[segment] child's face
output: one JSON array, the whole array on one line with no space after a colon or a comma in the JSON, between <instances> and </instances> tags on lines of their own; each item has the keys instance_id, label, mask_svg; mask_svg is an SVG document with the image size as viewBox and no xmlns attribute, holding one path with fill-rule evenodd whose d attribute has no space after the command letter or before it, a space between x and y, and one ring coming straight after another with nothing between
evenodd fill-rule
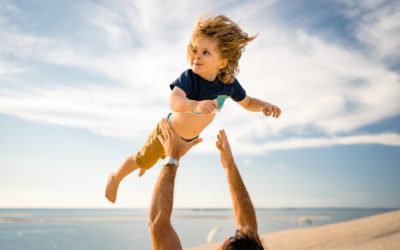
<instances>
[{"instance_id":1,"label":"child's face","mask_svg":"<svg viewBox=\"0 0 400 250\"><path fill-rule=\"evenodd\" d=\"M204 36L201 36L193 40L192 47L192 51L190 57L190 61L191 67L193 72L197 74L203 78L211 81L215 80L220 69L226 66L227 60L221 58L217 45L218 45L218 41Z\"/></svg>"}]
</instances>

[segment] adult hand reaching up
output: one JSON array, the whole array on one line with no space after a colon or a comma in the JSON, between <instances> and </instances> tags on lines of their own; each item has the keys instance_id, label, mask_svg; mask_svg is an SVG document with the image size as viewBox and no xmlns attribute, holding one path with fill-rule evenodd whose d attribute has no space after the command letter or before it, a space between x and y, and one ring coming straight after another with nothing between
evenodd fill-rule
<instances>
[{"instance_id":1,"label":"adult hand reaching up","mask_svg":"<svg viewBox=\"0 0 400 250\"><path fill-rule=\"evenodd\" d=\"M163 136L158 136L159 139L164 148L165 154L167 157L170 156L178 160L184 155L195 145L201 142L203 140L200 138L198 138L192 141L188 142L182 139L175 130L167 119L164 118L161 124L161 128Z\"/></svg>"}]
</instances>

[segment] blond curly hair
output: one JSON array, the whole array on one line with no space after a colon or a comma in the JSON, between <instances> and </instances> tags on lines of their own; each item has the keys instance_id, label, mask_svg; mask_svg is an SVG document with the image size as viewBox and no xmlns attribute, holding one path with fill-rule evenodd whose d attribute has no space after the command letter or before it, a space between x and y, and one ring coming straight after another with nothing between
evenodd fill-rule
<instances>
[{"instance_id":1,"label":"blond curly hair","mask_svg":"<svg viewBox=\"0 0 400 250\"><path fill-rule=\"evenodd\" d=\"M191 38L187 47L187 55L189 62L193 57L193 44L196 39L202 36L217 40L218 41L217 48L222 59L227 59L227 65L219 71L217 76L219 80L226 84L231 84L234 80L236 75L239 71L239 67L238 63L243 51L244 51L246 45L258 35L250 36L246 33L242 31L240 27L225 15L219 15L214 17L202 16L198 19L194 27Z\"/></svg>"}]
</instances>

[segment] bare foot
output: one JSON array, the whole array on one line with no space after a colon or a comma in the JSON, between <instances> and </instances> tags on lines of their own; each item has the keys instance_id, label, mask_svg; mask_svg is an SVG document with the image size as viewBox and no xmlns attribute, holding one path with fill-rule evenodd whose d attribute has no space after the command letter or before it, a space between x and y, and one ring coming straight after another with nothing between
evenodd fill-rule
<instances>
[{"instance_id":1,"label":"bare foot","mask_svg":"<svg viewBox=\"0 0 400 250\"><path fill-rule=\"evenodd\" d=\"M105 196L110 202L115 203L118 189L119 184L116 180L113 172L109 177L105 192Z\"/></svg>"}]
</instances>

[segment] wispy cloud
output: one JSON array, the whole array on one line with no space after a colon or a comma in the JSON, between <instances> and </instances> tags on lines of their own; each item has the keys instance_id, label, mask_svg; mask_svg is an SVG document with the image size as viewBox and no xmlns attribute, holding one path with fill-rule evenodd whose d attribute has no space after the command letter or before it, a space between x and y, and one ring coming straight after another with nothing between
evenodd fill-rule
<instances>
[{"instance_id":1,"label":"wispy cloud","mask_svg":"<svg viewBox=\"0 0 400 250\"><path fill-rule=\"evenodd\" d=\"M368 46L368 50L372 52L371 54L382 60L386 60L391 63L397 62L400 55L400 1L389 1L379 0L371 1L363 0L365 1L355 0L340 0L340 2L344 3L346 7L343 12L356 21L356 29L355 36L366 45Z\"/></svg>"},{"instance_id":2,"label":"wispy cloud","mask_svg":"<svg viewBox=\"0 0 400 250\"><path fill-rule=\"evenodd\" d=\"M242 140L233 133L229 135L230 143L236 154L257 155L261 155L271 151L282 150L291 150L301 148L313 148L330 147L340 145L368 145L372 144L392 146L400 147L400 135L396 133L365 134L345 136L336 136L314 137L299 137L284 139L277 141L265 141L257 143L254 143ZM197 152L218 154L218 152L206 144L199 144L193 151ZM209 141L213 141L214 140L208 137Z\"/></svg>"},{"instance_id":3,"label":"wispy cloud","mask_svg":"<svg viewBox=\"0 0 400 250\"><path fill-rule=\"evenodd\" d=\"M357 130L363 127L400 114L400 107L396 104L400 98L400 79L398 73L390 69L387 60L393 61L398 55L400 39L398 27L399 8L391 8L392 4L379 3L379 8L373 9L363 2L346 1L346 13L353 16L357 15L354 36L372 49L371 53L327 41L306 29L285 27L272 18L263 15L262 9L273 7L274 0L261 5L256 0L240 4L229 1L221 1L214 4L204 1L190 5L184 1L173 1L163 3L150 1L114 1L77 5L76 13L82 17L82 31L68 38L43 33L29 32L9 21L11 16L25 12L9 2L0 15L0 112L39 122L83 128L102 135L133 138L142 138L168 110L169 85L186 67L185 48L194 20L202 13L220 11L229 15L235 20L240 20L244 29L250 33L260 32L259 37L248 47L241 61L241 72L238 77L250 95L278 104L284 112L279 120L265 119L262 115L242 111L238 106L228 105L205 133L205 137L223 127L230 131L239 152L259 154L269 150L277 150L325 146L372 143L399 146L399 135L389 131L376 134L358 134ZM59 81L49 82L45 74L41 79L41 84L29 81L31 73L40 74L47 65L55 65L69 70L64 75L76 72L96 75L108 81L106 85L93 81L80 81L68 87L62 82L63 74L59 76ZM312 128L320 137L303 137L302 130ZM281 136L279 141L271 141L267 138L272 134ZM356 13L355 9L370 8L367 12ZM287 130L296 136L288 137ZM234 4L241 6L239 13ZM165 16L165 9L169 9L169 14ZM209 151L200 147L198 151Z\"/></svg>"},{"instance_id":4,"label":"wispy cloud","mask_svg":"<svg viewBox=\"0 0 400 250\"><path fill-rule=\"evenodd\" d=\"M10 62L6 61L0 60L0 76L3 77L7 76L8 75L20 74L24 71L23 70L22 68L17 66Z\"/></svg>"}]
</instances>

